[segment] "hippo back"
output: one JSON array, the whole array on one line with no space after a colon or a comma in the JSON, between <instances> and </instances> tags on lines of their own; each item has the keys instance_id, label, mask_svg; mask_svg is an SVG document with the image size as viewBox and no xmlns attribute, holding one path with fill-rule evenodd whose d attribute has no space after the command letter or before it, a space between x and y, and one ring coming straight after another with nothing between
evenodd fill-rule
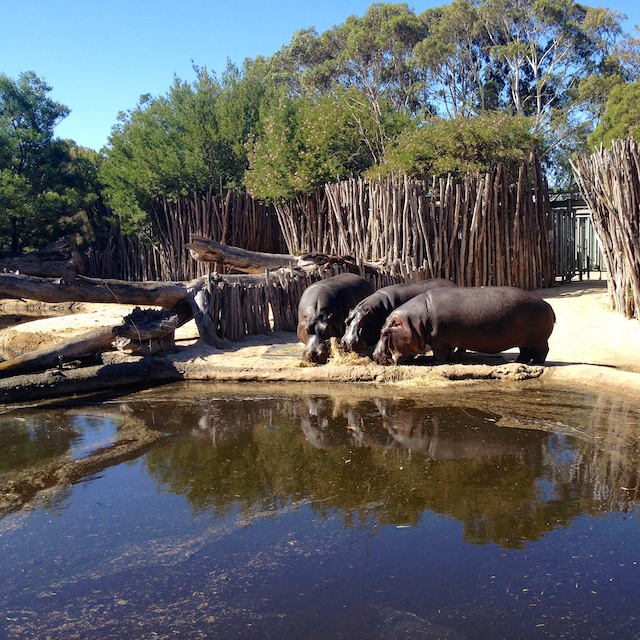
<instances>
[{"instance_id":1,"label":"hippo back","mask_svg":"<svg viewBox=\"0 0 640 640\"><path fill-rule=\"evenodd\" d=\"M455 283L449 280L441 279L431 279L408 284L394 284L379 289L359 302L351 311L346 319L346 330L342 338L342 345L358 353L364 353L366 349L376 344L379 338L380 331L388 316L391 312L416 296L437 288L443 288L456 287Z\"/></svg>"}]
</instances>

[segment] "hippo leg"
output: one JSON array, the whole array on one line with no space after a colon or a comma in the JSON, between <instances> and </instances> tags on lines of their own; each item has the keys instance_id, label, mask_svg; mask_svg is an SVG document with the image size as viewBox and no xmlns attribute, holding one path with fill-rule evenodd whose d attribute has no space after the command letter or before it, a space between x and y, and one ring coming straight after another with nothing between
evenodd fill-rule
<instances>
[{"instance_id":1,"label":"hippo leg","mask_svg":"<svg viewBox=\"0 0 640 640\"><path fill-rule=\"evenodd\" d=\"M544 364L549 351L548 342L544 342L544 344L538 346L538 348L534 350L534 354L531 360L531 363L537 365L542 365Z\"/></svg>"},{"instance_id":2,"label":"hippo leg","mask_svg":"<svg viewBox=\"0 0 640 640\"><path fill-rule=\"evenodd\" d=\"M447 343L437 340L432 340L431 345L430 345L437 364L443 364L447 363L450 359L453 351L452 347Z\"/></svg>"},{"instance_id":3,"label":"hippo leg","mask_svg":"<svg viewBox=\"0 0 640 640\"><path fill-rule=\"evenodd\" d=\"M463 356L466 352L466 349L457 347L454 351L453 349L451 357L451 362L460 363L462 363L464 359Z\"/></svg>"},{"instance_id":4,"label":"hippo leg","mask_svg":"<svg viewBox=\"0 0 640 640\"><path fill-rule=\"evenodd\" d=\"M540 365L544 364L548 351L548 344L540 345L536 347L520 347L520 354L516 360L516 362L526 364L533 364Z\"/></svg>"}]
</instances>

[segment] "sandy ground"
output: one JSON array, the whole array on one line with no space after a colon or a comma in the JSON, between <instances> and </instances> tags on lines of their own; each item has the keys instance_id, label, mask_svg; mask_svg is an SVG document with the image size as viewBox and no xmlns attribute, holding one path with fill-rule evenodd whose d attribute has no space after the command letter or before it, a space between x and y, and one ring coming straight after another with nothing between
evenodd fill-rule
<instances>
[{"instance_id":1,"label":"sandy ground","mask_svg":"<svg viewBox=\"0 0 640 640\"><path fill-rule=\"evenodd\" d=\"M634 398L640 398L640 322L626 319L610 309L606 279L561 284L538 292L554 307L557 322L550 340L550 350L545 367L528 367L514 363L517 349L498 356L469 355L461 365L433 366L427 355L414 366L381 367L366 359L336 357L325 366L305 366L300 357L302 346L295 334L289 333L250 337L238 342L225 342L219 349L199 343L194 322L187 324L176 332L177 351L167 355L187 379L250 381L340 381L397 382L450 383L454 380L497 379L518 380L537 379L578 389L584 387L606 388ZM118 305L85 305L74 308L74 315L35 321L0 331L0 354L5 359L98 326L116 326L131 308Z\"/></svg>"}]
</instances>

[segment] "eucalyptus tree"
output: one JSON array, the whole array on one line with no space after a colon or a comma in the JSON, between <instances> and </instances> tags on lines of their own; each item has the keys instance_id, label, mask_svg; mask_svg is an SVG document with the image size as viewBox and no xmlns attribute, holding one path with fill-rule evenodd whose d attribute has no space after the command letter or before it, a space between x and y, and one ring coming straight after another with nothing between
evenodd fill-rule
<instances>
[{"instance_id":1,"label":"eucalyptus tree","mask_svg":"<svg viewBox=\"0 0 640 640\"><path fill-rule=\"evenodd\" d=\"M496 97L502 87L496 88L496 73L490 62L490 42L476 4L471 0L453 0L452 4L426 10L419 17L426 27L427 35L414 46L414 66L424 77L424 91L423 102L427 112L432 111L442 116L453 117L475 114L482 110L499 108Z\"/></svg>"},{"instance_id":2,"label":"eucalyptus tree","mask_svg":"<svg viewBox=\"0 0 640 640\"><path fill-rule=\"evenodd\" d=\"M508 103L516 113L533 117L535 132L547 132L553 127L553 119L557 114L571 109L571 101L576 96L580 83L593 75L609 72L607 66L611 61L609 57L616 39L621 36L622 14L602 8L590 8L570 0L483 0L478 9L491 43L491 55L497 61L503 62L508 69L507 78L509 90Z\"/></svg>"},{"instance_id":3,"label":"eucalyptus tree","mask_svg":"<svg viewBox=\"0 0 640 640\"><path fill-rule=\"evenodd\" d=\"M356 89L359 93L362 108L366 108L377 127L376 135L366 142L377 159L381 158L385 146L389 141L387 125L390 112L401 114L415 113L421 110L419 97L420 79L413 64L413 48L426 34L424 24L406 4L373 3L363 17L349 16L344 23L319 34L313 29L301 30L294 35L290 44L284 47L274 58L277 64L291 73L291 95L301 96L308 92L330 93L335 88Z\"/></svg>"}]
</instances>

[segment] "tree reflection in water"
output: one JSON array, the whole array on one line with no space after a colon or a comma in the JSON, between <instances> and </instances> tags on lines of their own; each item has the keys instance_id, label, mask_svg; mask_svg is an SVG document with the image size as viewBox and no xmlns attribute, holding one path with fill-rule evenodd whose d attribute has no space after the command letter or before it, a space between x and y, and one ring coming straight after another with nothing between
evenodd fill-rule
<instances>
[{"instance_id":1,"label":"tree reflection in water","mask_svg":"<svg viewBox=\"0 0 640 640\"><path fill-rule=\"evenodd\" d=\"M526 541L538 539L557 526L565 526L579 514L594 514L607 509L627 510L636 504L638 450L609 423L604 427L608 437L578 437L567 428L552 432L544 419L538 424L529 418L530 428L498 425L523 421L522 417L466 406L433 406L416 399L373 398L357 400L327 394L249 399L237 397L224 398L189 417L190 428L184 432L186 414L181 410L182 436L168 446L151 451L145 460L150 474L167 490L187 496L196 511L210 509L219 517L239 508L246 517L302 501L318 512L339 511L346 525L417 525L426 510L453 517L463 524L465 541L480 544L494 542L506 548L521 548ZM580 425L601 432L604 425ZM598 406L598 422L608 413Z\"/></svg>"},{"instance_id":2,"label":"tree reflection in water","mask_svg":"<svg viewBox=\"0 0 640 640\"><path fill-rule=\"evenodd\" d=\"M617 637L637 635L637 500L640 409L614 397L550 391L530 385L510 391L477 385L453 393L430 389L401 398L395 390L366 387L300 391L298 387L238 387L191 384L144 392L90 407L5 410L0 416L0 507L5 499L0 569L3 585L4 637L223 637L227 638L426 637Z\"/></svg>"}]
</instances>

